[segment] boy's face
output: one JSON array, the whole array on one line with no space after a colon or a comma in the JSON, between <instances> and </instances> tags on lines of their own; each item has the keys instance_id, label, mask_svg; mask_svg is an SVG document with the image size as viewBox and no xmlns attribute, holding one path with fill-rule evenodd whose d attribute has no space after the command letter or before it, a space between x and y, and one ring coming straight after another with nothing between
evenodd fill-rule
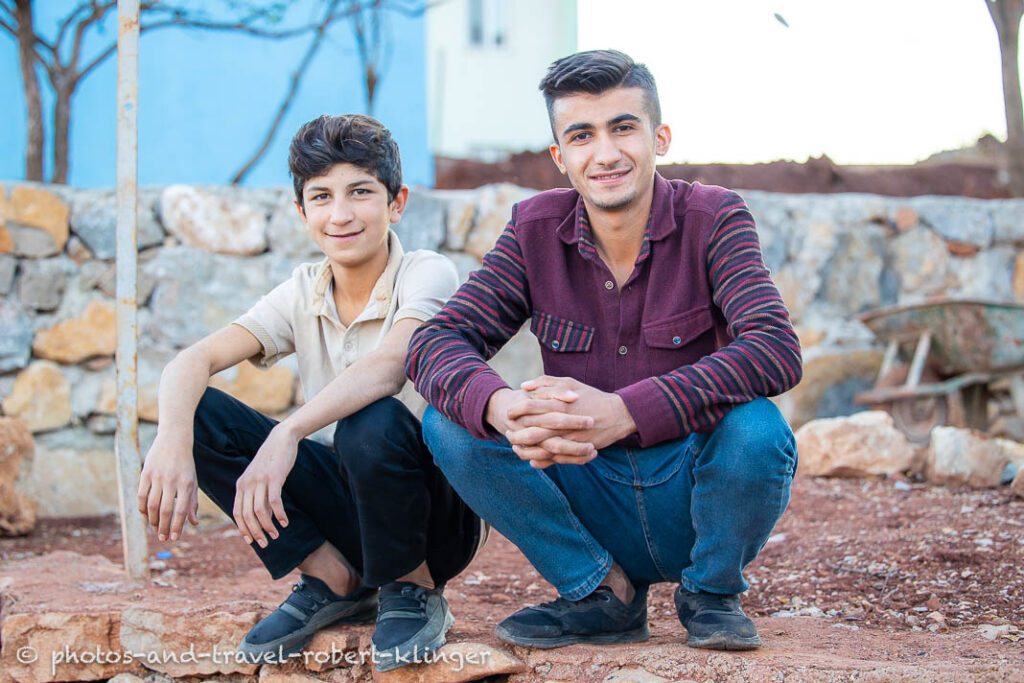
<instances>
[{"instance_id":1,"label":"boy's face","mask_svg":"<svg viewBox=\"0 0 1024 683\"><path fill-rule=\"evenodd\" d=\"M644 89L635 87L619 87L597 94L581 93L558 98L553 105L551 121L558 141L550 147L552 158L583 198L588 208L615 211L624 209L653 188L656 157L666 154L671 140L670 129L665 125L653 126L647 106Z\"/></svg>"},{"instance_id":2,"label":"boy's face","mask_svg":"<svg viewBox=\"0 0 1024 683\"><path fill-rule=\"evenodd\" d=\"M345 268L357 268L375 263L385 264L387 260L387 235L390 224L399 223L408 195L408 188L404 186L389 204L386 188L370 171L348 163L333 165L326 174L308 179L303 188L303 206L297 206L315 243L333 263Z\"/></svg>"}]
</instances>

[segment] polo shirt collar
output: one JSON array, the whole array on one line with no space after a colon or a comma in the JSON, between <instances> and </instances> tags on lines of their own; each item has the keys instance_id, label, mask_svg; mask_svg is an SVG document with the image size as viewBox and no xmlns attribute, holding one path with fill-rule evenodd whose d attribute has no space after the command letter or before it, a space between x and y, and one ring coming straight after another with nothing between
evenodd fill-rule
<instances>
[{"instance_id":1,"label":"polo shirt collar","mask_svg":"<svg viewBox=\"0 0 1024 683\"><path fill-rule=\"evenodd\" d=\"M366 308L357 319L365 319L368 313L373 312L372 318L385 318L394 292L395 281L404 256L404 251L397 234L389 228L388 235L389 256L385 269L376 282ZM327 300L327 294L333 282L333 276L329 261L326 257L319 265L313 288L311 306L318 315L327 315L333 308Z\"/></svg>"}]
</instances>

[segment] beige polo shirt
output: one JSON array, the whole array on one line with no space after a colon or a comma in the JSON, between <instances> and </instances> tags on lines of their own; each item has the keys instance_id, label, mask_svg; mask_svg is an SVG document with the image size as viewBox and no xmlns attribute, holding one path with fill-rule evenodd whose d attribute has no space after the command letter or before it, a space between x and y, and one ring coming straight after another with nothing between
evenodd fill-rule
<instances>
[{"instance_id":1,"label":"beige polo shirt","mask_svg":"<svg viewBox=\"0 0 1024 683\"><path fill-rule=\"evenodd\" d=\"M426 250L404 253L397 234L388 230L389 258L384 271L376 283L366 307L349 326L342 325L334 303L332 271L327 260L297 266L290 278L261 298L249 311L233 322L251 332L261 343L263 352L249 359L257 367L266 368L287 355L295 352L304 399L308 401L352 363L379 347L385 335L399 319L410 318L425 321L434 316L458 287L458 276L454 264L445 256ZM398 396L416 416L422 416L426 403L408 380ZM323 443L332 444L333 423L312 436Z\"/></svg>"}]
</instances>

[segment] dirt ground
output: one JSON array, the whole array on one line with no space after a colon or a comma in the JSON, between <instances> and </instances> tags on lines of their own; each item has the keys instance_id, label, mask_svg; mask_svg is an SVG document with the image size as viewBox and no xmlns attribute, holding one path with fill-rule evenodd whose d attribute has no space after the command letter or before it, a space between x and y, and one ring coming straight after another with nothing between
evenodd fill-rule
<instances>
[{"instance_id":1,"label":"dirt ground","mask_svg":"<svg viewBox=\"0 0 1024 683\"><path fill-rule=\"evenodd\" d=\"M896 663L924 659L946 671L933 680L974 680L980 665L997 662L999 674L986 680L1007 680L1007 671L1024 672L1024 500L1012 498L1007 490L949 489L895 479L881 480L801 479L794 484L792 503L763 551L745 573L752 586L744 599L745 610L756 619L767 646L751 656L763 664L791 652L834 662L868 660ZM448 594L458 621L450 640L471 639L498 644L491 633L492 626L521 605L552 599L555 595L512 544L495 534L480 558L463 574L449 584ZM229 523L207 523L175 544L161 544L151 537L150 552L155 561L154 579L183 587L204 576L239 577L261 566ZM30 537L0 540L0 570L25 559L58 550L101 555L120 562L120 535L115 517L44 521ZM649 603L652 636L646 647L674 647L685 638L672 606L672 585L654 586ZM566 648L552 652L547 670L535 666L543 654L517 652L518 657L527 656L542 681L556 676L560 662L600 661L599 648ZM265 598L269 609L287 594L286 582L279 582L280 592ZM157 559L159 551L170 551L170 558Z\"/></svg>"}]
</instances>

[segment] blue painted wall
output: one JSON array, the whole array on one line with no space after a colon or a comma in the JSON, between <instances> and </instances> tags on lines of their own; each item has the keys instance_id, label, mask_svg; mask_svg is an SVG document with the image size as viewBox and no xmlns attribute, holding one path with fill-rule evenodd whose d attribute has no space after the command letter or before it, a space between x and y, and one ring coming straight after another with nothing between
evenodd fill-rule
<instances>
[{"instance_id":1,"label":"blue painted wall","mask_svg":"<svg viewBox=\"0 0 1024 683\"><path fill-rule=\"evenodd\" d=\"M225 184L259 146L310 37L273 41L235 34L167 28L142 35L140 44L139 179L142 185L174 183ZM424 19L387 11L385 29L388 41L383 75L378 85L373 114L390 128L401 149L406 184L432 186L433 168L427 141ZM287 149L292 135L302 123L324 113L366 113L361 73L349 22L342 20L334 26L311 65L270 148L246 179L246 186L288 185ZM83 187L114 186L116 169L116 54L81 82L72 103L69 185ZM25 110L16 42L5 33L0 34L0 91L5 106L0 107L0 179L24 178ZM71 0L35 2L37 31L52 39L58 23L76 3ZM116 37L116 18L113 12L99 36L93 31L85 45L86 60ZM319 1L299 0L291 6L285 21L297 25L317 13ZM43 78L44 112L52 109L53 97ZM47 121L47 146L53 142Z\"/></svg>"}]
</instances>

